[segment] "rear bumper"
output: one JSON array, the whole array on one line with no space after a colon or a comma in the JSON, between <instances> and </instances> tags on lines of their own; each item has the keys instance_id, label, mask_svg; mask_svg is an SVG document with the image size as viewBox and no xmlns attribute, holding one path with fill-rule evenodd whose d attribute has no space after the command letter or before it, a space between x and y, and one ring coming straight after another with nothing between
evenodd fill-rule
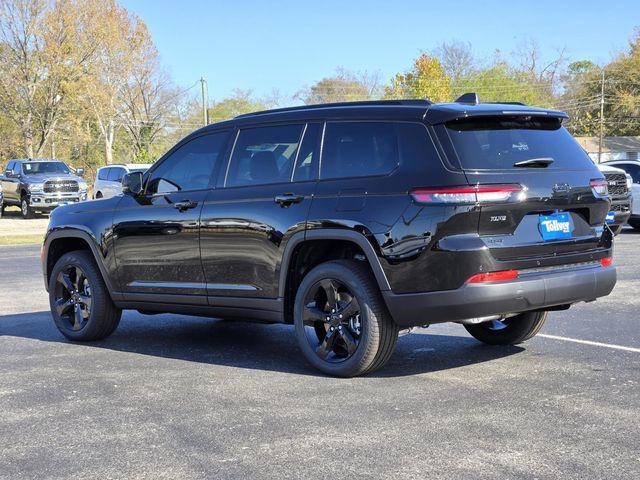
<instances>
[{"instance_id":1,"label":"rear bumper","mask_svg":"<svg viewBox=\"0 0 640 480\"><path fill-rule=\"evenodd\" d=\"M523 272L516 280L505 282L464 284L460 289L412 294L394 294L390 291L382 292L388 308L395 322L402 327L407 327L496 315L542 309L592 300L610 294L616 282L616 267L586 266L551 272Z\"/></svg>"}]
</instances>

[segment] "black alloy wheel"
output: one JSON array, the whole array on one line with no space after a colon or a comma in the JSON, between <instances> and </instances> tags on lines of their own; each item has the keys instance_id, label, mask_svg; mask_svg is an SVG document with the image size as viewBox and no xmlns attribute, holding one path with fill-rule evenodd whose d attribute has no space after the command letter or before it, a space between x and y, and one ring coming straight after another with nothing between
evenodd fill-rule
<instances>
[{"instance_id":1,"label":"black alloy wheel","mask_svg":"<svg viewBox=\"0 0 640 480\"><path fill-rule=\"evenodd\" d=\"M347 286L335 279L323 279L312 286L305 298L302 317L304 325L313 327L316 338L310 337L311 345L318 356L322 360L334 363L344 361L351 357L357 350L362 332L362 325L360 321L360 307L356 298Z\"/></svg>"},{"instance_id":2,"label":"black alloy wheel","mask_svg":"<svg viewBox=\"0 0 640 480\"><path fill-rule=\"evenodd\" d=\"M55 304L56 312L68 328L76 332L80 331L86 326L91 314L92 302L91 287L87 276L79 266L71 265L67 265L64 269L59 272L56 278L55 293Z\"/></svg>"}]
</instances>

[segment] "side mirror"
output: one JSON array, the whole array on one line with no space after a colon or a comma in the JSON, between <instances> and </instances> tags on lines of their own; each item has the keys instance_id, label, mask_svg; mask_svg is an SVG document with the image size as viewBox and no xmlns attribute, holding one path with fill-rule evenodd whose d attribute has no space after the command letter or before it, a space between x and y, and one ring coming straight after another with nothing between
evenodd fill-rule
<instances>
[{"instance_id":1,"label":"side mirror","mask_svg":"<svg viewBox=\"0 0 640 480\"><path fill-rule=\"evenodd\" d=\"M143 176L142 172L132 172L125 175L122 180L122 189L124 194L137 195L141 193L142 191Z\"/></svg>"},{"instance_id":2,"label":"side mirror","mask_svg":"<svg viewBox=\"0 0 640 480\"><path fill-rule=\"evenodd\" d=\"M5 172L5 176L9 178L13 178L17 176L13 170L8 170Z\"/></svg>"},{"instance_id":3,"label":"side mirror","mask_svg":"<svg viewBox=\"0 0 640 480\"><path fill-rule=\"evenodd\" d=\"M84 176L85 172L84 168L77 168L76 171L76 175L82 177Z\"/></svg>"}]
</instances>

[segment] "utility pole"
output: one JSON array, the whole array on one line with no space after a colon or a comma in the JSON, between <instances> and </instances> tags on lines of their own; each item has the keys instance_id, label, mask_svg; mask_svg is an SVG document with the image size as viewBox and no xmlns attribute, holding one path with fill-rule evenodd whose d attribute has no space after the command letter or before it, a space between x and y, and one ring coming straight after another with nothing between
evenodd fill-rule
<instances>
[{"instance_id":1,"label":"utility pole","mask_svg":"<svg viewBox=\"0 0 640 480\"><path fill-rule=\"evenodd\" d=\"M601 82L601 88L600 111L600 123L599 136L598 159L598 163L601 163L602 151L603 147L604 125L604 95L605 75L605 71L603 67L602 71Z\"/></svg>"},{"instance_id":2,"label":"utility pole","mask_svg":"<svg viewBox=\"0 0 640 480\"><path fill-rule=\"evenodd\" d=\"M208 122L207 96L206 89L206 81L203 76L202 78L201 76L200 83L201 81L202 99L202 105L203 121L203 125L207 126Z\"/></svg>"}]
</instances>

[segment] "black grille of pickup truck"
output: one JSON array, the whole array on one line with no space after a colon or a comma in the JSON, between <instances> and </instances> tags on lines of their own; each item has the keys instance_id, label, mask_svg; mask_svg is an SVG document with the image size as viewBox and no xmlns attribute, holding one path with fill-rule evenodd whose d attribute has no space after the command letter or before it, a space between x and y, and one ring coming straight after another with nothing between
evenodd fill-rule
<instances>
[{"instance_id":1,"label":"black grille of pickup truck","mask_svg":"<svg viewBox=\"0 0 640 480\"><path fill-rule=\"evenodd\" d=\"M71 180L51 180L44 183L43 191L47 193L58 193L56 192L65 193L78 192L79 189L77 181Z\"/></svg>"},{"instance_id":2,"label":"black grille of pickup truck","mask_svg":"<svg viewBox=\"0 0 640 480\"><path fill-rule=\"evenodd\" d=\"M626 175L622 173L605 173L605 177L608 183L608 187L609 195L612 197L626 196L628 194L628 190L626 180Z\"/></svg>"}]
</instances>

